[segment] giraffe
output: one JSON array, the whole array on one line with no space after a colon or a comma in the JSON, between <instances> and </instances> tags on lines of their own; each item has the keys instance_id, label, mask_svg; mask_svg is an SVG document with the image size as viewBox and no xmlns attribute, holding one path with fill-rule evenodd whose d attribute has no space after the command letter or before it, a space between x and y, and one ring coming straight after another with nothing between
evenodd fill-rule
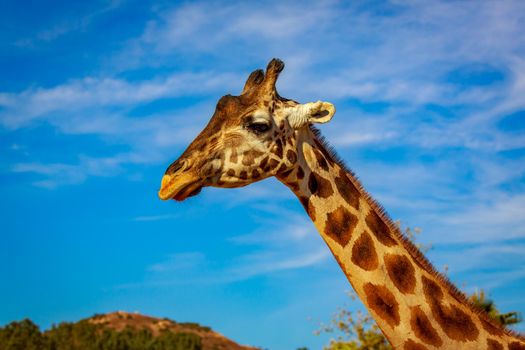
<instances>
[{"instance_id":1,"label":"giraffe","mask_svg":"<svg viewBox=\"0 0 525 350\"><path fill-rule=\"evenodd\" d=\"M525 337L499 325L470 303L460 291L433 267L423 255L400 231L377 202L367 193L354 174L348 170L312 124L329 122L336 111L332 103L320 101L302 104L280 96L275 87L277 79L284 66L282 60L272 59L265 71L259 69L250 74L240 96L225 95L218 101L215 112L208 124L177 160L168 167L162 179L159 197L163 200L173 199L180 201L199 193L203 187L210 186L225 188L240 187L274 176L294 192L300 201L355 291L394 348L404 350L451 349L525 350Z\"/></svg>"}]
</instances>

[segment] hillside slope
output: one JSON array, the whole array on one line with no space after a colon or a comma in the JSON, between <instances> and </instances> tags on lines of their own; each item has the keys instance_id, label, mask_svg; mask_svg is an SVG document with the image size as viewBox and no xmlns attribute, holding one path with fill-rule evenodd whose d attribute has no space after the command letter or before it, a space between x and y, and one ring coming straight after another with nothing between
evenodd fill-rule
<instances>
[{"instance_id":1,"label":"hillside slope","mask_svg":"<svg viewBox=\"0 0 525 350\"><path fill-rule=\"evenodd\" d=\"M0 350L154 350L257 350L253 347L240 345L207 327L194 323L180 323L164 318L157 318L134 313L120 311L106 314L99 314L73 323L63 322L42 333L38 327L28 319L18 322L12 322L4 327L0 327Z\"/></svg>"},{"instance_id":2,"label":"hillside slope","mask_svg":"<svg viewBox=\"0 0 525 350\"><path fill-rule=\"evenodd\" d=\"M109 328L118 331L122 331L127 328L138 330L148 330L152 332L153 336L157 336L167 330L176 333L185 333L194 334L200 337L202 341L202 350L253 350L257 348L240 345L208 327L202 326L195 323L178 323L172 320L165 318L157 318L136 313L130 313L121 311L96 316L86 319L91 323Z\"/></svg>"}]
</instances>

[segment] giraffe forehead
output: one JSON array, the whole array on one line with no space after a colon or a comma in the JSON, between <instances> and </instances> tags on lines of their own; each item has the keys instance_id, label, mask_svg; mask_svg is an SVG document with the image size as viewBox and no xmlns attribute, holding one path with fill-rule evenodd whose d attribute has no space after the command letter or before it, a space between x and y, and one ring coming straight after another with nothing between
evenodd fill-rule
<instances>
[{"instance_id":1,"label":"giraffe forehead","mask_svg":"<svg viewBox=\"0 0 525 350\"><path fill-rule=\"evenodd\" d=\"M227 95L219 99L215 111L206 129L211 129L211 131L218 132L223 128L227 128L232 126L239 125L242 123L243 118L254 113L254 112L262 110L262 104L260 100L256 98L248 98L245 96L235 96Z\"/></svg>"},{"instance_id":2,"label":"giraffe forehead","mask_svg":"<svg viewBox=\"0 0 525 350\"><path fill-rule=\"evenodd\" d=\"M282 108L286 106L283 102L273 97L270 99L252 99L248 100L240 96L231 96L227 95L220 99L215 112L208 125L208 129L210 129L210 133L215 133L235 127L247 122L264 120L268 121L272 119L278 122L287 116L281 112Z\"/></svg>"}]
</instances>

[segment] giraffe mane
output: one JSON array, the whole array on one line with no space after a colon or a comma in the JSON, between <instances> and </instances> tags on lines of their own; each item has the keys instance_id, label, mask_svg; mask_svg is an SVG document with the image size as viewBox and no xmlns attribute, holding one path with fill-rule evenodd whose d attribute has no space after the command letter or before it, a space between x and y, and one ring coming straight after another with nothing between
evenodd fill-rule
<instances>
[{"instance_id":1,"label":"giraffe mane","mask_svg":"<svg viewBox=\"0 0 525 350\"><path fill-rule=\"evenodd\" d=\"M358 190L363 196L387 226L391 230L415 261L417 263L439 281L450 293L455 298L461 303L466 305L479 317L490 325L500 330L505 334L509 336L518 338L520 340L525 341L525 335L511 329L499 323L489 316L487 312L476 305L454 284L450 280L448 277L435 268L425 255L416 246L413 241L402 232L399 227L391 218L384 207L369 194L353 171L347 166L342 158L337 153L334 147L328 142L319 129L312 125L309 125L310 130L313 134L316 141L324 147L327 151L329 156L346 172L352 176L350 178Z\"/></svg>"}]
</instances>

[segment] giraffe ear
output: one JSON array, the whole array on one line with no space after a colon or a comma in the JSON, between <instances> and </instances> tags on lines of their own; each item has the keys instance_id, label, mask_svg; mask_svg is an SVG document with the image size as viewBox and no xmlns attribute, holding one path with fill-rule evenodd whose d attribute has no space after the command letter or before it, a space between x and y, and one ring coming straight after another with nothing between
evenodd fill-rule
<instances>
[{"instance_id":1,"label":"giraffe ear","mask_svg":"<svg viewBox=\"0 0 525 350\"><path fill-rule=\"evenodd\" d=\"M288 119L289 123L294 129L298 129L310 123L325 123L331 120L335 112L335 106L331 103L320 101L303 104L300 104L294 107L290 108Z\"/></svg>"}]
</instances>

